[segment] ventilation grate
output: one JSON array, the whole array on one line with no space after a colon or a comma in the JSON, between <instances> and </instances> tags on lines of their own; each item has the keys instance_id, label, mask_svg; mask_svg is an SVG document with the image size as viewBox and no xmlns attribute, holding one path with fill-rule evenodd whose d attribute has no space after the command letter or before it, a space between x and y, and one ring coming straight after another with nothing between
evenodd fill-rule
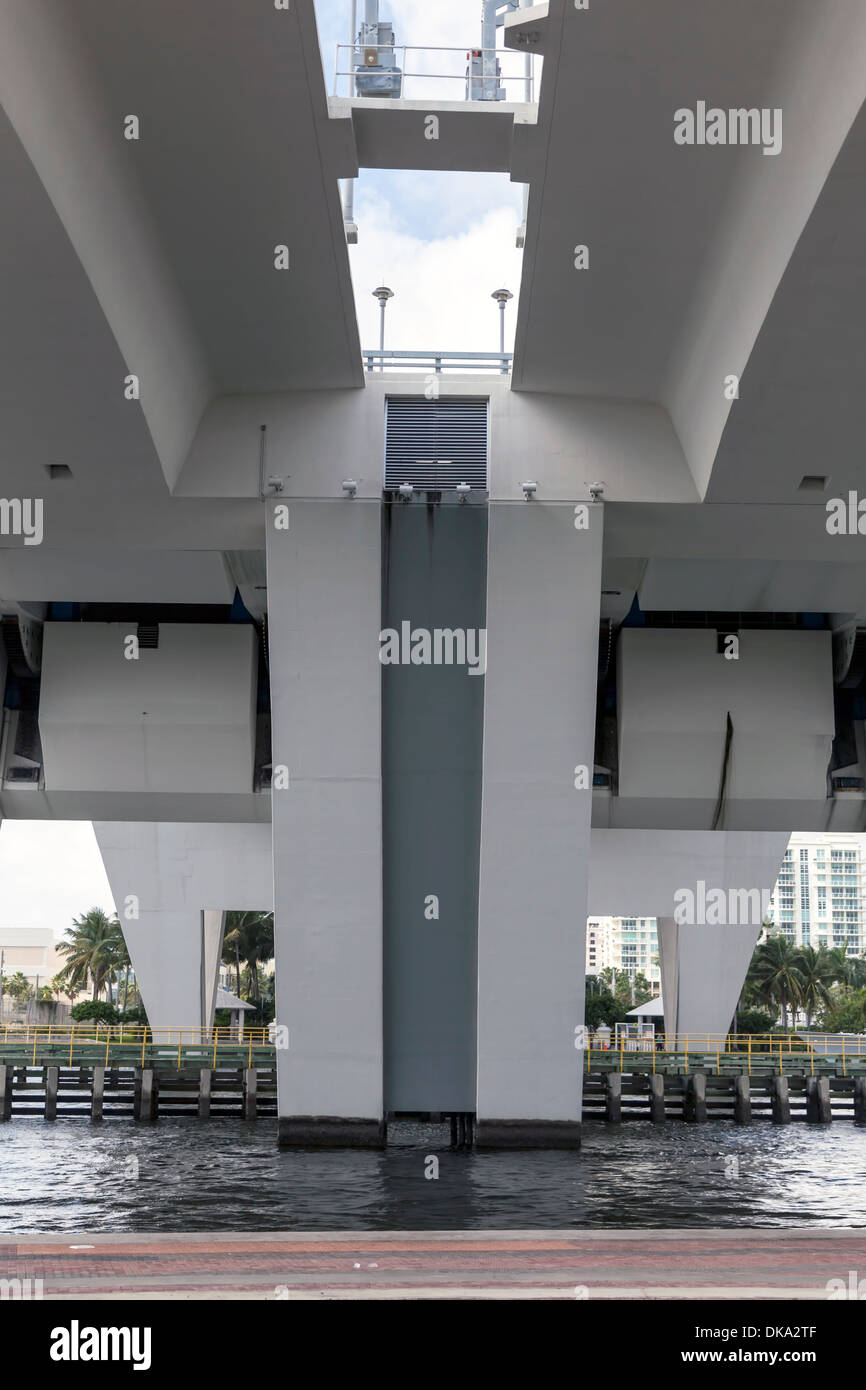
<instances>
[{"instance_id":1,"label":"ventilation grate","mask_svg":"<svg viewBox=\"0 0 866 1390\"><path fill-rule=\"evenodd\" d=\"M159 644L159 627L158 623L151 623L139 622L137 628L137 633L139 649L157 649Z\"/></svg>"},{"instance_id":2,"label":"ventilation grate","mask_svg":"<svg viewBox=\"0 0 866 1390\"><path fill-rule=\"evenodd\" d=\"M488 445L488 399L479 397L447 398L432 400L421 397L388 398L386 407L385 489L391 491L407 483L422 491L438 491L454 488L462 482L480 490L487 489Z\"/></svg>"}]
</instances>

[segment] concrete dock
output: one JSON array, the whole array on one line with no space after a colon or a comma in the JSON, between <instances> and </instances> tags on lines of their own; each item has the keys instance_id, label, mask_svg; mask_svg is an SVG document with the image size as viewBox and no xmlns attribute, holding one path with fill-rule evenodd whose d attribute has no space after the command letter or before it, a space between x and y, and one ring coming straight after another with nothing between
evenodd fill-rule
<instances>
[{"instance_id":1,"label":"concrete dock","mask_svg":"<svg viewBox=\"0 0 866 1390\"><path fill-rule=\"evenodd\" d=\"M382 1232L124 1235L87 1234L0 1236L0 1290L9 1287L1 1281L40 1280L43 1299L128 1300L377 1300L381 1299L542 1300L802 1300L829 1299L828 1280L849 1281L851 1271L866 1271L866 1227L745 1230Z\"/></svg>"}]
</instances>

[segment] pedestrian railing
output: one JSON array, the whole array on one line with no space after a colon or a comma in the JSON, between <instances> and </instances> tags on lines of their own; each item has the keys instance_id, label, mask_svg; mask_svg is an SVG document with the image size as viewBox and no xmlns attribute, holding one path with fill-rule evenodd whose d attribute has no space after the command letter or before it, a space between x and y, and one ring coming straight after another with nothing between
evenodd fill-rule
<instances>
[{"instance_id":1,"label":"pedestrian railing","mask_svg":"<svg viewBox=\"0 0 866 1390\"><path fill-rule=\"evenodd\" d=\"M38 1065L49 1060L73 1065L97 1060L104 1065L144 1065L148 1061L173 1061L179 1067L186 1060L199 1062L210 1057L215 1067L219 1058L246 1058L249 1066L253 1066L253 1057L272 1053L275 1049L271 1028L258 1027L241 1030L229 1027L201 1028L156 1028L134 1025L102 1025L83 1022L79 1024L41 1025L10 1025L0 1028L0 1064L11 1059L22 1065Z\"/></svg>"},{"instance_id":2,"label":"pedestrian railing","mask_svg":"<svg viewBox=\"0 0 866 1390\"><path fill-rule=\"evenodd\" d=\"M585 1069L653 1072L657 1070L678 1071L685 1075L697 1070L717 1074L730 1070L767 1071L781 1074L791 1071L826 1072L839 1070L844 1077L852 1068L861 1074L866 1065L866 1036L840 1037L825 1034L815 1039L797 1032L765 1034L657 1034L655 1038L622 1038L615 1040L597 1031L586 1036Z\"/></svg>"},{"instance_id":3,"label":"pedestrian railing","mask_svg":"<svg viewBox=\"0 0 866 1390\"><path fill-rule=\"evenodd\" d=\"M409 371L437 375L446 372L482 372L506 375L511 371L512 354L505 352L470 352L423 350L375 350L365 349L362 355L365 368L368 373L389 370Z\"/></svg>"},{"instance_id":4,"label":"pedestrian railing","mask_svg":"<svg viewBox=\"0 0 866 1390\"><path fill-rule=\"evenodd\" d=\"M332 95L352 99L386 98L390 100L464 100L497 106L499 92L504 91L504 100L514 104L534 104L536 87L535 63L541 58L526 52L507 48L483 48L475 46L372 45L355 43L336 45Z\"/></svg>"}]
</instances>

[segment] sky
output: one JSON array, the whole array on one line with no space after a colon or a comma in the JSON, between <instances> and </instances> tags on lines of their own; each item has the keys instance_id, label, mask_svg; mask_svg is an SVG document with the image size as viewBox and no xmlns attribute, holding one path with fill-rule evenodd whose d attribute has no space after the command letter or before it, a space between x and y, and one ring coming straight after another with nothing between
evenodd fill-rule
<instances>
[{"instance_id":1,"label":"sky","mask_svg":"<svg viewBox=\"0 0 866 1390\"><path fill-rule=\"evenodd\" d=\"M355 216L360 240L348 251L363 347L378 347L378 307L371 290L384 283L396 293L387 310L386 347L394 349L449 349L455 351L499 350L499 309L489 296L502 286L516 295L506 314L506 349L512 349L522 255L515 247L516 230L522 219L523 186L512 184L506 174L428 173L413 171L362 170L355 188ZM480 43L481 0L382 0L379 19L392 21L397 45L457 47ZM349 42L350 0L315 0L327 91L334 91L335 44ZM464 54L408 55L407 71L465 70ZM451 100L463 99L463 81L410 86L407 78L406 97L439 94ZM523 60L516 56L510 66L516 72ZM340 69L347 67L348 54L341 55ZM363 13L363 0L358 0L358 14Z\"/></svg>"},{"instance_id":2,"label":"sky","mask_svg":"<svg viewBox=\"0 0 866 1390\"><path fill-rule=\"evenodd\" d=\"M385 282L396 293L387 310L386 346L393 349L499 350L499 308L489 296L502 286L516 295L506 311L506 349L512 347L522 255L515 247L515 233L522 216L522 188L503 175L363 170L356 183L354 216L359 229L359 244L348 249L363 347L377 347L379 309L371 290ZM112 912L114 904L90 822L6 821L0 828L0 928L50 927L59 935L77 915L95 906ZM480 0L382 0L379 18L393 22L397 45L460 47L480 43ZM335 45L350 41L350 0L315 0L327 91L334 91ZM411 71L463 70L464 56L414 54L405 66ZM421 98L438 92L452 100L463 98L463 82L422 86L420 81L404 94Z\"/></svg>"}]
</instances>

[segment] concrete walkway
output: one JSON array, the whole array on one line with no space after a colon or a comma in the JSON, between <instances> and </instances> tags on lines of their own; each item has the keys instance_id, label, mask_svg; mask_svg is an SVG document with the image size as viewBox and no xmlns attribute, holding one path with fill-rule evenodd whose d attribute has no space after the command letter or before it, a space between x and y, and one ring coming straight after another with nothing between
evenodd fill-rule
<instances>
[{"instance_id":1,"label":"concrete walkway","mask_svg":"<svg viewBox=\"0 0 866 1390\"><path fill-rule=\"evenodd\" d=\"M311 1233L127 1235L0 1236L0 1279L42 1279L44 1299L440 1299L826 1299L829 1279L866 1278L866 1228L763 1230Z\"/></svg>"}]
</instances>

